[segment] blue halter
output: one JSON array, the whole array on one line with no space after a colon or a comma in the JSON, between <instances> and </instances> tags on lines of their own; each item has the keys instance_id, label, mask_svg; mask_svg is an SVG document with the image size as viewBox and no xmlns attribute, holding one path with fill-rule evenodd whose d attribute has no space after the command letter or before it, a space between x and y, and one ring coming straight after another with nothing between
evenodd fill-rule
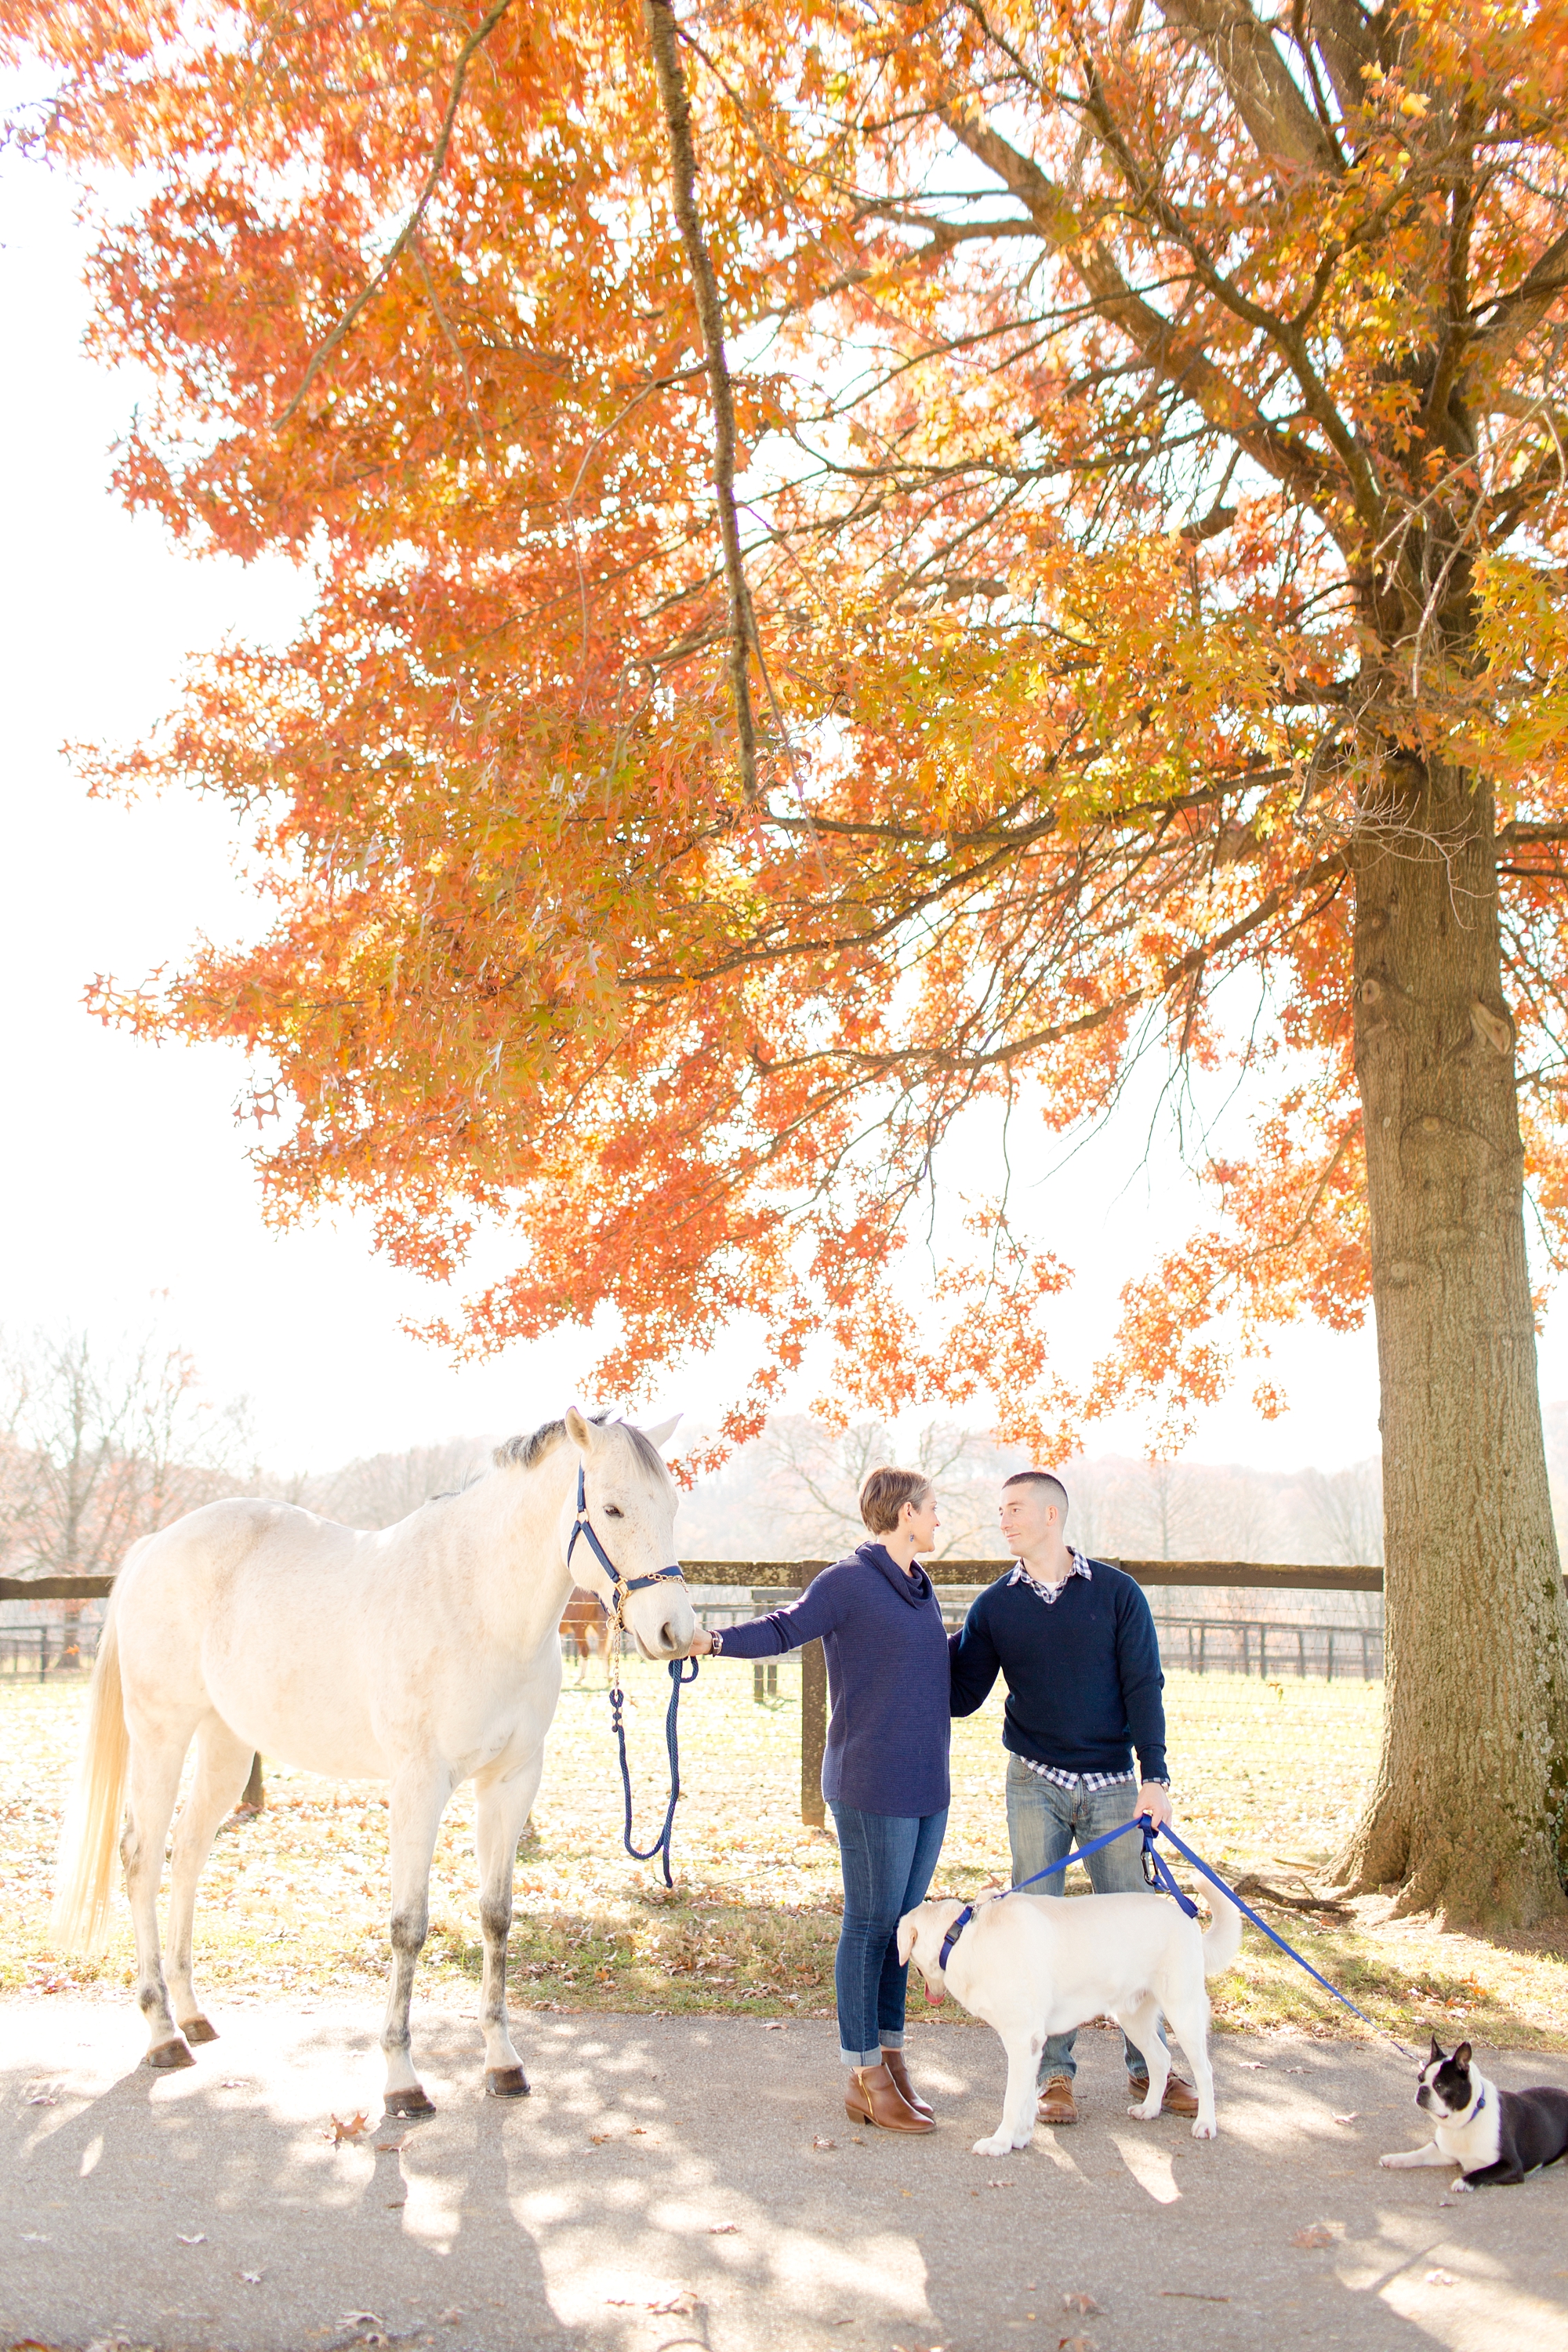
<instances>
[{"instance_id":1,"label":"blue halter","mask_svg":"<svg viewBox=\"0 0 1568 2352\"><path fill-rule=\"evenodd\" d=\"M626 1579L600 1542L586 1510L584 1468L580 1461L577 1482L576 1517L567 1549L568 1570L578 1538L583 1537L610 1580L613 1593L611 1662L613 1679L610 1692L613 1732L616 1738L625 1803L623 1839L626 1853L637 1861L659 1858L666 1885L673 1885L670 1852L675 1808L680 1793L678 1736L679 1698L682 1685L698 1678L698 1660L671 1660L668 1668L672 1685L665 1727L670 1775L670 1792L659 1836L647 1851L636 1848L632 1835L632 1791L623 1715L624 1701L619 1675L619 1635L623 1629L625 1604L631 1594L668 1580L683 1581L681 1568L675 1564L644 1577Z\"/></svg>"}]
</instances>

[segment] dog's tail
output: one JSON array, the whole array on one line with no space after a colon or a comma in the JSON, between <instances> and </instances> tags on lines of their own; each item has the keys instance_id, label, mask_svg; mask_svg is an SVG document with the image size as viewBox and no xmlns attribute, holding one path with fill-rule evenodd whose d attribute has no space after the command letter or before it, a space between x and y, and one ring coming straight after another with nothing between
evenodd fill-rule
<instances>
[{"instance_id":1,"label":"dog's tail","mask_svg":"<svg viewBox=\"0 0 1568 2352\"><path fill-rule=\"evenodd\" d=\"M1242 1915L1237 1904L1225 1893L1210 1882L1205 1889L1212 1910L1212 1924L1202 1938L1205 1977L1212 1977L1228 1969L1239 1955L1242 1939Z\"/></svg>"}]
</instances>

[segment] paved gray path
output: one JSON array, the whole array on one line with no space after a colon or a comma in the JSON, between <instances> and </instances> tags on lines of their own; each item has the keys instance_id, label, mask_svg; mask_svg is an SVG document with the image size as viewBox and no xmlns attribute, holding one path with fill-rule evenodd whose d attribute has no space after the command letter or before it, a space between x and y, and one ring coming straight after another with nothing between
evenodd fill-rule
<instances>
[{"instance_id":1,"label":"paved gray path","mask_svg":"<svg viewBox=\"0 0 1568 2352\"><path fill-rule=\"evenodd\" d=\"M478 2032L451 2012L416 2008L417 2044L437 2117L335 2148L321 2135L331 2112L381 2111L369 2006L213 2009L223 2033L193 2071L157 2079L137 2067L142 2029L130 2009L56 1999L0 2006L0 2339L316 2352L366 2336L455 2352L539 2346L628 2352L1045 2348L1083 2338L1100 2352L1252 2352L1258 2347L1452 2347L1452 2352L1563 2352L1568 2346L1568 2167L1513 2189L1448 2201L1446 2172L1382 2173L1375 2157L1421 2137L1405 2063L1382 2048L1302 2041L1216 2042L1221 2138L1196 2144L1182 2122L1131 2122L1113 2036L1081 2037L1084 2122L1006 2161L973 2156L970 2141L995 2126L1002 2084L1001 2047L985 2030L917 2026L910 2058L939 2106L942 2129L924 2140L855 2133L843 2116L831 2026L741 2020L528 2015L521 2031L536 2095L514 2106L482 2100ZM1487 2067L1505 2084L1568 2080L1568 2060L1498 2056Z\"/></svg>"}]
</instances>

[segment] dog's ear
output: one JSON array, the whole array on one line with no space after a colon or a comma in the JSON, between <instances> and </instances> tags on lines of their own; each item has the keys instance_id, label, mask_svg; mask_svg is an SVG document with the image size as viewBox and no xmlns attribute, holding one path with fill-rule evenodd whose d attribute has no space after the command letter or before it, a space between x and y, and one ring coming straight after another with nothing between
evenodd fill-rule
<instances>
[{"instance_id":1,"label":"dog's ear","mask_svg":"<svg viewBox=\"0 0 1568 2352\"><path fill-rule=\"evenodd\" d=\"M1453 2063L1458 2066L1468 2070L1471 2063L1472 2055L1472 2047L1468 2041L1458 2045L1453 2054Z\"/></svg>"},{"instance_id":2,"label":"dog's ear","mask_svg":"<svg viewBox=\"0 0 1568 2352\"><path fill-rule=\"evenodd\" d=\"M1431 2039L1431 2058L1430 2063L1436 2063L1442 2062L1444 2055L1435 2035Z\"/></svg>"},{"instance_id":3,"label":"dog's ear","mask_svg":"<svg viewBox=\"0 0 1568 2352\"><path fill-rule=\"evenodd\" d=\"M900 1967L909 1967L919 1928L918 1912L910 1912L900 1920L898 1931L898 1955Z\"/></svg>"}]
</instances>

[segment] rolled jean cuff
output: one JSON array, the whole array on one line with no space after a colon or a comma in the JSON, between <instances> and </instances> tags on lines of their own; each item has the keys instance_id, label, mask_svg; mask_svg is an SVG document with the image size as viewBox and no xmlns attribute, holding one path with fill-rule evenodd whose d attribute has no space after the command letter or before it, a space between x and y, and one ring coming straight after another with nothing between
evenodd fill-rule
<instances>
[{"instance_id":1,"label":"rolled jean cuff","mask_svg":"<svg viewBox=\"0 0 1568 2352\"><path fill-rule=\"evenodd\" d=\"M869 2052L854 2052L841 2045L840 2052L840 2062L849 2069L876 2066L881 2063L881 2051L879 2047Z\"/></svg>"},{"instance_id":2,"label":"rolled jean cuff","mask_svg":"<svg viewBox=\"0 0 1568 2352\"><path fill-rule=\"evenodd\" d=\"M901 2027L898 2029L879 2029L880 2048L884 2050L902 2050L905 2042L905 2032Z\"/></svg>"}]
</instances>

